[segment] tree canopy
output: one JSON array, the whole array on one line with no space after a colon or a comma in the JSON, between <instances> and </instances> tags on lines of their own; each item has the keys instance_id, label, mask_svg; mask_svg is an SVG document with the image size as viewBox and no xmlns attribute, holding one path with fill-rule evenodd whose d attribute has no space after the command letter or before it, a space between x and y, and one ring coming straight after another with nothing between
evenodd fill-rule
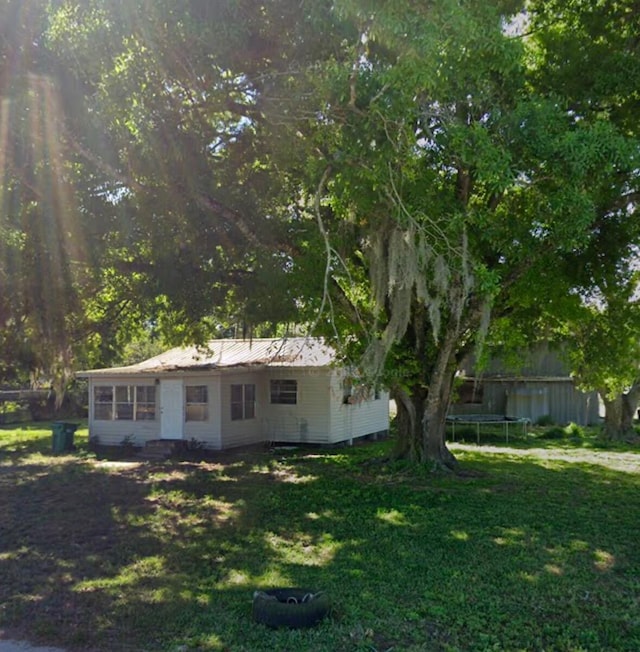
<instances>
[{"instance_id":1,"label":"tree canopy","mask_svg":"<svg viewBox=\"0 0 640 652\"><path fill-rule=\"evenodd\" d=\"M5 0L3 10L26 31L19 46L29 51L24 70L4 65L3 95L39 101L41 130L34 129L36 109L11 114L12 155L4 158L3 199L6 237L0 270L4 284L27 278L27 258L48 252L53 265L59 251L62 323L83 323L83 339L104 355L133 324L146 323L176 339L195 339L231 321L249 325L299 323L332 339L370 381L390 385L399 407L398 454L446 467L456 466L443 438L445 421L459 359L483 338L491 324L519 328L577 314L588 298L634 250L640 236L633 214L638 187L636 125L640 63L632 2L453 1L380 3L362 0L308 2L88 0L33 3L31 14ZM3 306L3 313L58 324L43 311ZM55 238L27 244L56 214ZM5 31L3 51L12 52L16 32ZM25 227L31 214L38 227ZM34 186L48 192L30 196Z\"/></svg>"}]
</instances>

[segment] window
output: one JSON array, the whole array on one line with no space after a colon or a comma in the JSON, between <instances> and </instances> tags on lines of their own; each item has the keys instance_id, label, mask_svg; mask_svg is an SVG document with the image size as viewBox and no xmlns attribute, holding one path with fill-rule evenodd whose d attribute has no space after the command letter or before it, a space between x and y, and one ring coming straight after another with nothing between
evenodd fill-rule
<instances>
[{"instance_id":1,"label":"window","mask_svg":"<svg viewBox=\"0 0 640 652\"><path fill-rule=\"evenodd\" d=\"M112 420L113 416L113 386L96 386L94 389L94 418L97 420Z\"/></svg>"},{"instance_id":2,"label":"window","mask_svg":"<svg viewBox=\"0 0 640 652\"><path fill-rule=\"evenodd\" d=\"M255 384L233 384L231 387L231 420L236 420L253 419L255 416Z\"/></svg>"},{"instance_id":3,"label":"window","mask_svg":"<svg viewBox=\"0 0 640 652\"><path fill-rule=\"evenodd\" d=\"M186 421L208 421L208 389L206 385L199 385L195 386L186 386L186 402L185 417Z\"/></svg>"},{"instance_id":4,"label":"window","mask_svg":"<svg viewBox=\"0 0 640 652\"><path fill-rule=\"evenodd\" d=\"M155 420L155 386L140 386L117 385L113 386L95 386L93 399L94 405L94 419L99 420L124 420L128 421L137 420Z\"/></svg>"},{"instance_id":5,"label":"window","mask_svg":"<svg viewBox=\"0 0 640 652\"><path fill-rule=\"evenodd\" d=\"M279 380L270 380L270 395L272 404L297 404L297 381L294 379L281 379Z\"/></svg>"},{"instance_id":6,"label":"window","mask_svg":"<svg viewBox=\"0 0 640 652\"><path fill-rule=\"evenodd\" d=\"M128 386L115 386L115 420L133 420L134 410L134 395L135 397L134 387Z\"/></svg>"},{"instance_id":7,"label":"window","mask_svg":"<svg viewBox=\"0 0 640 652\"><path fill-rule=\"evenodd\" d=\"M135 420L155 420L155 386L136 386L136 397Z\"/></svg>"}]
</instances>

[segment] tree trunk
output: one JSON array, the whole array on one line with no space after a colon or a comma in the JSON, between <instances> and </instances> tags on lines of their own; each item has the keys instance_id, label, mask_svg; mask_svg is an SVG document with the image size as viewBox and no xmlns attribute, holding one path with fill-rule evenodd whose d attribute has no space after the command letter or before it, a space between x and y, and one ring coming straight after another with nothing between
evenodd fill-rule
<instances>
[{"instance_id":1,"label":"tree trunk","mask_svg":"<svg viewBox=\"0 0 640 652\"><path fill-rule=\"evenodd\" d=\"M460 332L460 328L449 328L438 348L436 360L429 382L429 389L422 421L422 462L432 465L434 470L448 469L453 471L457 466L457 461L446 445L446 418L450 405L452 395L453 383L456 370L455 349Z\"/></svg>"},{"instance_id":2,"label":"tree trunk","mask_svg":"<svg viewBox=\"0 0 640 652\"><path fill-rule=\"evenodd\" d=\"M622 394L613 398L608 398L603 394L601 394L605 409L603 432L603 437L608 440L613 440L622 439L622 434L621 430L622 424Z\"/></svg>"},{"instance_id":3,"label":"tree trunk","mask_svg":"<svg viewBox=\"0 0 640 652\"><path fill-rule=\"evenodd\" d=\"M401 387L394 387L391 391L391 396L395 401L397 408L396 422L398 435L393 454L396 459L406 459L416 462L422 459L421 447L423 426L421 417L424 413L427 393L423 387L415 386L410 393Z\"/></svg>"},{"instance_id":4,"label":"tree trunk","mask_svg":"<svg viewBox=\"0 0 640 652\"><path fill-rule=\"evenodd\" d=\"M605 408L603 436L606 440L615 441L623 441L636 434L635 433L633 422L640 399L640 380L632 386L628 392L618 395L612 399L608 397L606 392L602 391L600 392Z\"/></svg>"},{"instance_id":5,"label":"tree trunk","mask_svg":"<svg viewBox=\"0 0 640 652\"><path fill-rule=\"evenodd\" d=\"M420 386L413 387L410 393L400 388L394 388L391 393L397 407L396 425L398 435L393 455L397 458L431 465L434 470L445 469L454 470L458 463L446 445L446 418L450 400L453 381L453 373L451 376L438 379L432 378L429 392Z\"/></svg>"},{"instance_id":6,"label":"tree trunk","mask_svg":"<svg viewBox=\"0 0 640 652\"><path fill-rule=\"evenodd\" d=\"M458 462L446 445L446 418L450 405L456 368L455 355L460 329L453 327L448 330L437 347L435 360L429 376L423 384L415 385L409 390L399 387L392 388L392 394L397 406L397 424L398 438L394 453L396 457L430 465L433 470L455 470Z\"/></svg>"},{"instance_id":7,"label":"tree trunk","mask_svg":"<svg viewBox=\"0 0 640 652\"><path fill-rule=\"evenodd\" d=\"M414 311L413 328L415 357L423 363L423 377L409 389L398 387L392 388L391 393L397 404L397 427L398 437L395 456L430 465L433 470L457 470L458 462L446 445L446 418L450 407L457 364L457 357L472 340L472 336L482 319L482 305L480 301L468 302L458 286L452 291L450 306L459 306L460 310L451 309L447 323L443 325L440 338L435 346L427 346L427 338L432 337L431 326L420 311ZM462 316L462 305L466 314Z\"/></svg>"},{"instance_id":8,"label":"tree trunk","mask_svg":"<svg viewBox=\"0 0 640 652\"><path fill-rule=\"evenodd\" d=\"M433 470L441 470L445 469L454 470L458 467L458 462L446 445L446 418L450 402L452 379L445 378L439 383L439 387L434 387L433 392L440 397L434 401L430 399L427 400L422 422L422 428L423 444L421 461L432 466Z\"/></svg>"},{"instance_id":9,"label":"tree trunk","mask_svg":"<svg viewBox=\"0 0 640 652\"><path fill-rule=\"evenodd\" d=\"M640 401L640 381L637 381L623 397L623 427L626 431L635 433L633 422L638 408L638 404Z\"/></svg>"}]
</instances>

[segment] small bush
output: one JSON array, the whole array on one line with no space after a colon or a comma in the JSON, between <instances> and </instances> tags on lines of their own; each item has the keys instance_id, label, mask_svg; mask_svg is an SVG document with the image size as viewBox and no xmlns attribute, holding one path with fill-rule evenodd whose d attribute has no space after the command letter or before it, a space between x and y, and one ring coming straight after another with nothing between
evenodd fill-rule
<instances>
[{"instance_id":1,"label":"small bush","mask_svg":"<svg viewBox=\"0 0 640 652\"><path fill-rule=\"evenodd\" d=\"M557 426L548 429L538 436L541 439L550 439L548 440L562 439L567 435L564 428Z\"/></svg>"},{"instance_id":2,"label":"small bush","mask_svg":"<svg viewBox=\"0 0 640 652\"><path fill-rule=\"evenodd\" d=\"M191 452L204 450L205 446L205 442L196 439L196 438L192 437L191 439L186 442L185 446L186 450Z\"/></svg>"},{"instance_id":3,"label":"small bush","mask_svg":"<svg viewBox=\"0 0 640 652\"><path fill-rule=\"evenodd\" d=\"M575 423L571 422L564 429L564 431L568 437L581 439L585 437L585 433L584 428Z\"/></svg>"},{"instance_id":4,"label":"small bush","mask_svg":"<svg viewBox=\"0 0 640 652\"><path fill-rule=\"evenodd\" d=\"M547 414L543 415L542 415L535 421L536 425L541 426L551 426L555 425L554 419L553 419L551 415Z\"/></svg>"},{"instance_id":5,"label":"small bush","mask_svg":"<svg viewBox=\"0 0 640 652\"><path fill-rule=\"evenodd\" d=\"M126 456L132 455L136 449L136 445L135 438L133 434L126 435L121 441L120 445L122 453Z\"/></svg>"},{"instance_id":6,"label":"small bush","mask_svg":"<svg viewBox=\"0 0 640 652\"><path fill-rule=\"evenodd\" d=\"M538 436L541 439L555 440L568 438L575 439L583 439L586 434L583 427L571 422L566 427L555 426L548 429Z\"/></svg>"}]
</instances>

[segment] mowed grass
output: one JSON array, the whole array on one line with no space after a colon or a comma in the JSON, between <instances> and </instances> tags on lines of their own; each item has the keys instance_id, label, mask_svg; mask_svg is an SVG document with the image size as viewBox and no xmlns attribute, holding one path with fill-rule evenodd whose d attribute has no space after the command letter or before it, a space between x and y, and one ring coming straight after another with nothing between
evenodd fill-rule
<instances>
[{"instance_id":1,"label":"mowed grass","mask_svg":"<svg viewBox=\"0 0 640 652\"><path fill-rule=\"evenodd\" d=\"M92 650L159 650L308 651L551 650L640 650L640 456L632 450L598 449L526 440L510 446L496 438L490 445L451 444L465 471L461 476L435 476L404 463L380 463L391 443L385 442L334 450L259 451L230 454L207 460L157 463L97 460L86 452L86 428L77 432L78 452L52 457L48 427L0 428L0 630L38 642ZM310 630L270 630L251 621L252 591L277 586L298 586L330 592L334 606L332 616Z\"/></svg>"}]
</instances>

